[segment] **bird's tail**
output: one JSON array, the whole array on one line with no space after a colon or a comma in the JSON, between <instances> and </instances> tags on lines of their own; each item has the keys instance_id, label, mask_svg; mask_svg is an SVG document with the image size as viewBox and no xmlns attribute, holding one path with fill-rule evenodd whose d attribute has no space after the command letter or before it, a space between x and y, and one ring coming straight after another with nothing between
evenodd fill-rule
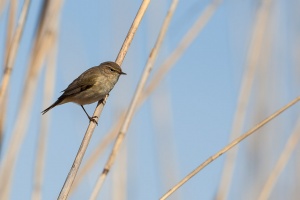
<instances>
[{"instance_id":1,"label":"bird's tail","mask_svg":"<svg viewBox=\"0 0 300 200\"><path fill-rule=\"evenodd\" d=\"M42 114L43 115L51 109L60 104L63 100L64 99L59 99L49 107L45 109L45 110L41 112Z\"/></svg>"}]
</instances>

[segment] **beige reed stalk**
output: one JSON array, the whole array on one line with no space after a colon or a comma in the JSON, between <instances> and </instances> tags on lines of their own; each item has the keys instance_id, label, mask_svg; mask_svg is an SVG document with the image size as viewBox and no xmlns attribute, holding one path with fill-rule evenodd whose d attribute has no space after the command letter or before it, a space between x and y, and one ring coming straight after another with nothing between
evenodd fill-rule
<instances>
[{"instance_id":1,"label":"beige reed stalk","mask_svg":"<svg viewBox=\"0 0 300 200\"><path fill-rule=\"evenodd\" d=\"M100 156L108 146L116 137L121 126L122 121L123 122L125 115L123 112L119 117L117 122L116 123L109 132L105 136L97 146L89 157L88 157L86 161L80 169L71 189L70 194L72 194L76 189L77 188L87 172L91 171L90 170L95 164Z\"/></svg>"},{"instance_id":2,"label":"beige reed stalk","mask_svg":"<svg viewBox=\"0 0 300 200\"><path fill-rule=\"evenodd\" d=\"M72 166L67 177L59 195L58 200L62 200L66 199L69 193L71 187L81 163L83 157L87 148L92 135L96 125L95 123L90 123L88 127L77 154L75 158ZM148 7L150 0L143 0L143 1L133 22L127 35L119 53L117 57L116 62L117 63L121 66L126 54L135 34L138 27L145 12ZM102 111L108 97L107 95L103 101L99 101L93 115L98 117L98 121Z\"/></svg>"},{"instance_id":3,"label":"beige reed stalk","mask_svg":"<svg viewBox=\"0 0 300 200\"><path fill-rule=\"evenodd\" d=\"M32 104L34 95L29 95L35 91L31 88L35 86L32 82L28 81L26 82L29 84L25 84L26 89L22 96L23 96L22 101L22 106L20 106L19 113L15 122L15 124L12 137L9 144L7 152L4 156L5 156L2 163L1 162L0 181L7 184L0 184L0 199L8 199L9 192L16 160L17 160L17 156L20 150L26 131L28 125L30 109L32 105L28 106L26 105ZM39 53L39 59L35 62L34 62L32 66L41 65L43 60L44 55L48 49L52 42L51 36L44 39L46 40L43 45L43 49Z\"/></svg>"},{"instance_id":4,"label":"beige reed stalk","mask_svg":"<svg viewBox=\"0 0 300 200\"><path fill-rule=\"evenodd\" d=\"M17 0L11 0L9 3L9 11L6 35L5 48L4 60L3 67L5 68L7 60L8 54L11 44L14 33L14 31L16 24L16 19L18 4Z\"/></svg>"},{"instance_id":5,"label":"beige reed stalk","mask_svg":"<svg viewBox=\"0 0 300 200\"><path fill-rule=\"evenodd\" d=\"M12 136L2 162L1 165L0 178L0 182L7 184L0 184L0 199L9 199L10 189L16 160L22 144L24 138L27 130L30 113L32 106L35 91L37 84L37 79L45 56L53 43L53 25L58 21L59 13L62 1L51 1L49 8L49 14L47 11L47 16L41 24L43 28L42 28L37 37L32 51L32 56L29 65L28 73L26 79L23 90L22 98L19 106L19 110L16 119L14 128L12 132Z\"/></svg>"},{"instance_id":6,"label":"beige reed stalk","mask_svg":"<svg viewBox=\"0 0 300 200\"><path fill-rule=\"evenodd\" d=\"M16 13L17 5L17 0L12 0L10 3L10 11L8 21L7 33L6 46L4 61L4 72L1 80L0 91L0 110L2 110L0 117L0 147L2 151L2 143L4 124L5 122L6 104L7 103L6 98L7 91L11 74L19 46L27 16L30 3L30 0L25 0L19 17L17 26L14 32L14 25Z\"/></svg>"},{"instance_id":7,"label":"beige reed stalk","mask_svg":"<svg viewBox=\"0 0 300 200\"><path fill-rule=\"evenodd\" d=\"M280 175L287 164L292 154L296 148L300 141L300 116L297 121L296 126L294 130L288 139L288 140L275 166L271 172L269 177L264 185L260 194L258 200L261 200L270 199L270 195Z\"/></svg>"},{"instance_id":8,"label":"beige reed stalk","mask_svg":"<svg viewBox=\"0 0 300 200\"><path fill-rule=\"evenodd\" d=\"M179 59L185 51L190 45L201 31L215 12L215 11L218 7L221 2L221 0L213 0L212 3L207 6L204 11L203 14L200 15L198 19L192 27L183 38L179 44L171 54L163 63L160 68L159 72L154 75L148 87L143 90L147 92L143 92L139 100L138 105L136 109L138 109L150 95L157 87L158 86L158 82L160 82L175 63L176 62L172 62ZM85 169L82 176L84 176L87 171ZM118 123L121 123L119 122L123 119L119 119ZM89 163L91 162L91 166L93 164L90 160ZM78 181L82 180L82 178L80 178ZM81 173L80 176L81 177Z\"/></svg>"},{"instance_id":9,"label":"beige reed stalk","mask_svg":"<svg viewBox=\"0 0 300 200\"><path fill-rule=\"evenodd\" d=\"M50 115L46 115L46 116L41 118L41 124L37 142L35 165L33 180L32 200L42 200L42 189L44 177L44 169L46 157L47 141L49 129L49 123ZM53 97L54 90L55 86L55 72L56 66L57 44L57 26L54 35L54 43L50 53L47 59L46 71L45 72L44 91L43 108L50 104Z\"/></svg>"},{"instance_id":10,"label":"beige reed stalk","mask_svg":"<svg viewBox=\"0 0 300 200\"><path fill-rule=\"evenodd\" d=\"M13 34L14 34L15 23L16 19L15 21L17 10L18 4L16 0L11 0L9 6L9 14L7 23L6 40L5 48L4 57L3 69L5 69L7 58L12 41ZM2 103L1 105L0 103L0 111L1 109L0 116L0 154L1 154L3 138L4 129L6 109L7 109L7 96L9 95L4 95L4 97ZM2 67L0 67L1 71L2 69Z\"/></svg>"},{"instance_id":11,"label":"beige reed stalk","mask_svg":"<svg viewBox=\"0 0 300 200\"><path fill-rule=\"evenodd\" d=\"M2 105L4 100L5 95L7 91L8 86L16 56L19 46L24 27L27 17L29 6L31 1L29 0L25 0L22 8L21 12L16 29L16 30L12 39L10 45L6 60L5 59L5 64L4 73L1 81L0 96L0 105Z\"/></svg>"},{"instance_id":12,"label":"beige reed stalk","mask_svg":"<svg viewBox=\"0 0 300 200\"><path fill-rule=\"evenodd\" d=\"M244 126L246 115L247 108L249 101L254 78L258 65L260 57L262 53L261 49L263 48L263 41L266 30L268 19L270 7L271 0L263 0L259 9L258 12L252 35L252 41L251 41L247 57L245 72L243 77L237 104L237 106L232 125L232 130L230 136L230 141L237 137L242 133ZM216 200L220 200L227 199L231 185L233 172L238 151L237 147L227 154L218 191L217 194Z\"/></svg>"},{"instance_id":13,"label":"beige reed stalk","mask_svg":"<svg viewBox=\"0 0 300 200\"><path fill-rule=\"evenodd\" d=\"M177 5L178 0L173 0L170 6L170 8L166 16L159 34L156 42L150 54L147 62L141 77L134 95L125 116L125 119L119 132L114 145L111 153L106 163L102 173L99 177L89 200L95 200L100 190L109 171L115 160L117 154L124 139L126 133L129 127L131 121L139 99L145 84L149 76L153 66L155 60L164 38L170 22Z\"/></svg>"},{"instance_id":14,"label":"beige reed stalk","mask_svg":"<svg viewBox=\"0 0 300 200\"><path fill-rule=\"evenodd\" d=\"M209 158L195 169L179 182L165 194L160 198L160 200L164 200L166 199L179 188L185 183L199 172L205 167L212 162L242 141L259 129L270 121L275 118L283 112L295 104L300 100L300 96L290 102L270 116L258 124L247 132L243 134L234 140L218 152Z\"/></svg>"}]
</instances>

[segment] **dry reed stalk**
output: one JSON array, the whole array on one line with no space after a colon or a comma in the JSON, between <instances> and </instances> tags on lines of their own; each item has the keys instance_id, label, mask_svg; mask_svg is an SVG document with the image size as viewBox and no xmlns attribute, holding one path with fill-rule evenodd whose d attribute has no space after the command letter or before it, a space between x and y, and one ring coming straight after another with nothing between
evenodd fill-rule
<instances>
[{"instance_id":1,"label":"dry reed stalk","mask_svg":"<svg viewBox=\"0 0 300 200\"><path fill-rule=\"evenodd\" d=\"M4 58L3 68L4 70L6 65L8 53L10 48L13 35L14 31L16 14L18 12L16 12L18 5L16 0L11 0L9 6L9 13L7 26L6 39L5 47ZM7 105L7 96L9 95L4 95L4 99L0 105L0 110L3 112L0 112L0 154L1 154L3 138L4 128L5 121L5 117Z\"/></svg>"},{"instance_id":2,"label":"dry reed stalk","mask_svg":"<svg viewBox=\"0 0 300 200\"><path fill-rule=\"evenodd\" d=\"M232 129L229 141L231 141L235 138L242 133L245 121L247 108L256 71L261 53L261 50L263 46L263 40L267 25L271 0L264 0L261 5L258 11L256 21L253 29L252 38L248 52L245 70L243 77L234 118L232 125ZM234 168L237 155L239 149L235 147L235 149L228 153L226 157L221 179L216 199L218 200L227 199L230 188Z\"/></svg>"},{"instance_id":3,"label":"dry reed stalk","mask_svg":"<svg viewBox=\"0 0 300 200\"><path fill-rule=\"evenodd\" d=\"M12 0L10 3L10 11L8 21L7 34L6 47L4 61L4 72L1 80L0 93L0 107L3 112L1 112L0 117L0 148L2 151L2 142L4 125L6 109L6 96L8 86L15 59L19 46L20 42L27 16L30 3L30 0L26 0L24 1L20 16L18 20L18 22L15 32L14 30L14 26L15 18L16 14L17 4L16 0Z\"/></svg>"},{"instance_id":4,"label":"dry reed stalk","mask_svg":"<svg viewBox=\"0 0 300 200\"><path fill-rule=\"evenodd\" d=\"M7 153L4 158L1 167L0 178L1 182L8 183L0 185L0 199L9 199L1 197L8 197L10 184L11 184L14 167L17 156L21 147L22 142L25 136L26 131L28 124L28 113L30 112L30 108L33 101L33 95L31 95L34 91L33 87L37 84L33 84L29 79L25 85L27 93L23 92L23 96L26 100L26 101L22 99L22 104L26 106L20 107L15 124L13 132L8 148ZM41 65L43 60L43 56L51 44L51 34L48 34L48 36L43 43L43 50L39 51L38 56L39 57L38 62L34 63L33 67L37 64Z\"/></svg>"},{"instance_id":5,"label":"dry reed stalk","mask_svg":"<svg viewBox=\"0 0 300 200\"><path fill-rule=\"evenodd\" d=\"M4 100L5 94L6 94L13 67L15 60L16 55L19 47L20 42L27 16L29 7L31 1L29 0L25 0L23 5L16 29L16 30L12 39L10 45L7 56L6 55L5 66L3 76L1 81L0 96L0 105L2 105Z\"/></svg>"},{"instance_id":6,"label":"dry reed stalk","mask_svg":"<svg viewBox=\"0 0 300 200\"><path fill-rule=\"evenodd\" d=\"M223 0L213 0L204 10L197 20L180 42L179 44L168 57L159 68L158 72L154 75L147 87L145 88L143 93L139 101L139 104L145 100L155 89L159 84L160 82L167 73L174 65L183 54L185 51L192 43L203 29L207 23L211 18L222 1Z\"/></svg>"},{"instance_id":7,"label":"dry reed stalk","mask_svg":"<svg viewBox=\"0 0 300 200\"><path fill-rule=\"evenodd\" d=\"M61 200L66 199L69 193L71 187L81 163L83 157L87 148L92 135L95 128L96 124L92 122L90 122L77 154L75 158L72 166L67 177L59 195L58 199ZM124 59L138 27L145 12L150 2L150 0L143 0L143 1L134 20L126 37L119 53L116 59L116 63L120 65L121 66ZM93 115L98 117L97 120L99 120L101 114L104 106L108 97L107 95L102 101L99 101Z\"/></svg>"},{"instance_id":8,"label":"dry reed stalk","mask_svg":"<svg viewBox=\"0 0 300 200\"><path fill-rule=\"evenodd\" d=\"M4 132L5 116L7 108L8 98L9 97L5 97L4 100L3 105L0 105L0 111L1 109L0 118L0 156L1 158L3 147L3 142Z\"/></svg>"},{"instance_id":9,"label":"dry reed stalk","mask_svg":"<svg viewBox=\"0 0 300 200\"><path fill-rule=\"evenodd\" d=\"M296 126L293 132L288 139L288 140L278 160L270 174L270 175L265 183L261 192L259 196L258 200L262 200L269 199L270 193L271 195L272 190L284 168L287 164L292 154L296 148L300 141L300 117L297 121Z\"/></svg>"},{"instance_id":10,"label":"dry reed stalk","mask_svg":"<svg viewBox=\"0 0 300 200\"><path fill-rule=\"evenodd\" d=\"M50 4L48 16L41 24L42 28L37 37L32 51L32 55L26 79L23 90L22 100L19 106L19 112L16 119L11 139L9 143L7 153L4 158L1 166L0 177L0 181L7 184L0 184L0 199L9 199L10 189L16 160L24 138L27 130L30 113L32 106L35 90L37 84L37 80L44 58L52 44L54 39L52 30L53 24L58 22L59 11L61 6L62 1L51 1L55 3Z\"/></svg>"},{"instance_id":11,"label":"dry reed stalk","mask_svg":"<svg viewBox=\"0 0 300 200\"><path fill-rule=\"evenodd\" d=\"M286 110L295 104L300 100L300 96L299 96L287 104L271 115L251 129L234 140L218 152L209 158L195 169L179 182L172 188L160 198L160 200L164 200L167 198L185 183L204 168L205 167L212 162L242 141L259 129Z\"/></svg>"},{"instance_id":12,"label":"dry reed stalk","mask_svg":"<svg viewBox=\"0 0 300 200\"><path fill-rule=\"evenodd\" d=\"M5 67L7 62L8 53L11 45L12 39L14 32L16 18L18 3L16 0L11 0L9 3L9 10L8 21L6 31L5 51L4 56L4 63L3 67Z\"/></svg>"},{"instance_id":13,"label":"dry reed stalk","mask_svg":"<svg viewBox=\"0 0 300 200\"><path fill-rule=\"evenodd\" d=\"M47 142L49 128L49 124L50 114L41 119L41 124L37 142L37 146L34 172L33 183L32 200L38 200L42 199L42 188L44 176L44 172L45 160L46 156ZM54 41L53 46L49 55L47 59L46 71L45 72L44 91L43 108L50 104L53 97L54 90L55 86L55 72L56 66L57 44L57 27L54 34Z\"/></svg>"},{"instance_id":14,"label":"dry reed stalk","mask_svg":"<svg viewBox=\"0 0 300 200\"><path fill-rule=\"evenodd\" d=\"M73 186L71 189L70 194L72 194L74 192L89 170L93 167L100 156L104 151L117 135L125 116L123 112L119 117L118 121L117 122L112 128L106 136L102 139L100 143L92 153L83 165L79 171L77 176L75 180L74 181Z\"/></svg>"},{"instance_id":15,"label":"dry reed stalk","mask_svg":"<svg viewBox=\"0 0 300 200\"><path fill-rule=\"evenodd\" d=\"M173 0L171 4L168 12L166 16L159 34L156 42L149 56L143 72L134 95L128 109L126 114L125 119L119 132L114 145L111 153L100 176L99 177L90 198L91 200L95 200L101 188L108 173L116 158L117 152L118 152L123 141L126 133L128 129L134 113L138 104L138 101L143 90L145 84L149 76L153 66L155 60L164 38L170 22L177 5L178 0Z\"/></svg>"}]
</instances>

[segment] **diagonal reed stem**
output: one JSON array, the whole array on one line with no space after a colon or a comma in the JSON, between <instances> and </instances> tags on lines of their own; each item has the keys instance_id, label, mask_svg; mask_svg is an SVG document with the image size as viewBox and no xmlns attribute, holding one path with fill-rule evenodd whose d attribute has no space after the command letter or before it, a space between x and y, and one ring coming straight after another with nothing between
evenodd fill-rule
<instances>
[{"instance_id":1,"label":"diagonal reed stem","mask_svg":"<svg viewBox=\"0 0 300 200\"><path fill-rule=\"evenodd\" d=\"M125 113L122 113L118 118L118 120L111 129L105 136L97 146L92 153L87 159L85 163L84 162L82 166L80 169L71 189L70 194L72 194L76 189L77 188L84 177L90 170L95 164L100 156L111 142L115 139L121 126L122 121L123 123Z\"/></svg>"},{"instance_id":2,"label":"diagonal reed stem","mask_svg":"<svg viewBox=\"0 0 300 200\"><path fill-rule=\"evenodd\" d=\"M22 8L17 27L10 44L9 50L7 56L3 75L1 83L0 94L0 105L2 105L8 86L11 75L11 71L12 71L15 60L20 43L21 38L24 28L24 27L27 17L29 6L31 1L29 0L25 0Z\"/></svg>"},{"instance_id":3,"label":"diagonal reed stem","mask_svg":"<svg viewBox=\"0 0 300 200\"><path fill-rule=\"evenodd\" d=\"M298 118L295 129L294 130L288 139L288 140L278 160L264 185L258 198L258 200L261 200L270 199L270 195L272 191L272 190L276 183L281 173L287 164L292 154L296 148L300 141L300 118Z\"/></svg>"},{"instance_id":4,"label":"diagonal reed stem","mask_svg":"<svg viewBox=\"0 0 300 200\"><path fill-rule=\"evenodd\" d=\"M3 69L5 69L9 52L11 44L12 44L12 38L14 33L15 27L15 21L17 10L18 5L17 0L11 0L9 3L9 12L7 21L7 25L6 38L5 47L4 58ZM2 110L2 112L0 114L0 156L1 154L1 153L3 142L4 127L6 116L5 117L6 113L8 100L8 94L5 94L2 101L2 104L0 104L0 110ZM3 68L1 67L0 67L1 70ZM1 7L0 9L1 11Z\"/></svg>"},{"instance_id":5,"label":"diagonal reed stem","mask_svg":"<svg viewBox=\"0 0 300 200\"><path fill-rule=\"evenodd\" d=\"M226 152L235 146L259 129L276 117L289 108L295 104L300 100L300 96L290 102L267 118L245 133L236 139L234 140L218 152L209 158L190 173L179 182L172 188L160 198L160 200L164 200L166 199L190 179L203 169L205 167Z\"/></svg>"}]
</instances>

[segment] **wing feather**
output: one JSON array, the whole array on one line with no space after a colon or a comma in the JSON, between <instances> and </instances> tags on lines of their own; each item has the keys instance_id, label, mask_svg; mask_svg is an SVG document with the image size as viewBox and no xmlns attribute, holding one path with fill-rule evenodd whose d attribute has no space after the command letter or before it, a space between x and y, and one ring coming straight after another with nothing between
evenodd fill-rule
<instances>
[{"instance_id":1,"label":"wing feather","mask_svg":"<svg viewBox=\"0 0 300 200\"><path fill-rule=\"evenodd\" d=\"M92 68L91 68L86 71L77 78L64 90L61 92L64 92L62 96L66 96L75 95L90 88L97 82L97 77L98 79L99 75L98 73L95 73L94 67Z\"/></svg>"}]
</instances>

